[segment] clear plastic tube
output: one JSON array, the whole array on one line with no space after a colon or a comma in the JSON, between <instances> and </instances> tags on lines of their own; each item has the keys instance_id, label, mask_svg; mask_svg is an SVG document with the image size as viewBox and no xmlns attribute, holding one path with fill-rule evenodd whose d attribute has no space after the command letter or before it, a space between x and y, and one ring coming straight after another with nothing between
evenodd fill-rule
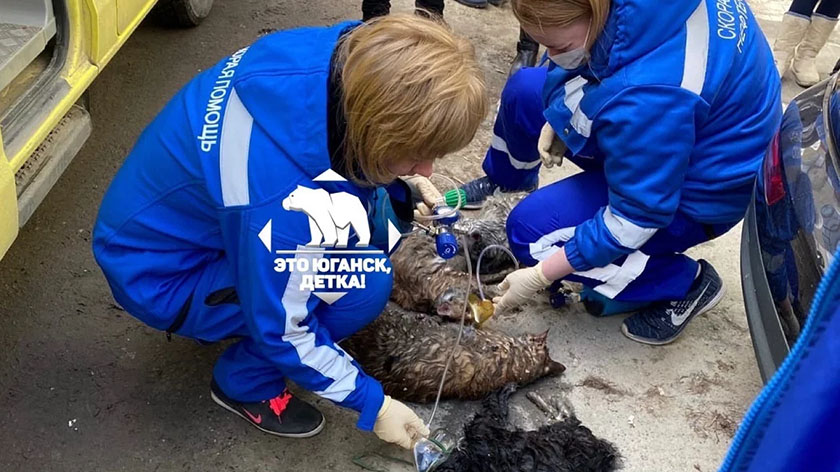
<instances>
[{"instance_id":1,"label":"clear plastic tube","mask_svg":"<svg viewBox=\"0 0 840 472\"><path fill-rule=\"evenodd\" d=\"M462 247L467 263L468 272L467 285L462 306L462 316L456 340L452 347L450 354L447 359L441 378L433 409L427 424L430 429L437 411L442 393L443 388L448 371L456 351L460 344L464 327L468 305L468 300L471 287L472 274L471 262L469 252L466 243L466 237L462 235L461 239Z\"/></svg>"},{"instance_id":2,"label":"clear plastic tube","mask_svg":"<svg viewBox=\"0 0 840 472\"><path fill-rule=\"evenodd\" d=\"M480 252L477 260L476 269L476 280L481 300L486 300L483 290L483 285L480 278L481 274L480 268L483 257L486 251L490 249L499 249L508 254L513 261L516 269L519 269L519 262L510 249L501 245L496 244L492 245L489 245Z\"/></svg>"},{"instance_id":3,"label":"clear plastic tube","mask_svg":"<svg viewBox=\"0 0 840 472\"><path fill-rule=\"evenodd\" d=\"M439 403L445 381L451 362L454 357L455 351L460 344L465 322L472 277L472 267L469 253L466 242L466 237L462 236L461 239L462 247L466 260L468 272L467 285L464 300L462 306L462 315L458 333L455 343L445 365L434 405L433 410L426 425L431 428ZM514 263L516 268L519 269L519 262L513 254L507 247L499 245L489 245L481 251L477 260L476 271L476 279L481 299L485 300L480 277L480 267L481 261L486 251L490 249L500 249L510 256Z\"/></svg>"}]
</instances>

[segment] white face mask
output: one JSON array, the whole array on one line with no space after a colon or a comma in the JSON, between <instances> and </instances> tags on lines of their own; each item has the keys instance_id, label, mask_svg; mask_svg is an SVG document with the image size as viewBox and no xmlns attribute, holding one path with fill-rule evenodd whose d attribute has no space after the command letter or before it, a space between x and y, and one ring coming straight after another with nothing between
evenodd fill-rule
<instances>
[{"instance_id":1,"label":"white face mask","mask_svg":"<svg viewBox=\"0 0 840 472\"><path fill-rule=\"evenodd\" d=\"M583 46L559 54L549 55L549 59L559 67L568 70L576 69L588 61L589 57L589 53L586 47L591 29L591 20Z\"/></svg>"}]
</instances>

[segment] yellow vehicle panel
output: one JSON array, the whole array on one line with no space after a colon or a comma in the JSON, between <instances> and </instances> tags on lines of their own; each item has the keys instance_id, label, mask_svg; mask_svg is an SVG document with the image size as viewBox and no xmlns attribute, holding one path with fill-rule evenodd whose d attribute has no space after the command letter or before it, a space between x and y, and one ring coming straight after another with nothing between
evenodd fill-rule
<instances>
[{"instance_id":1,"label":"yellow vehicle panel","mask_svg":"<svg viewBox=\"0 0 840 472\"><path fill-rule=\"evenodd\" d=\"M22 137L23 144L17 147L13 155L7 155L3 148L3 140L0 134L0 258L4 255L19 231L16 189L14 176L36 149L87 89L104 66L108 63L155 4L157 0L65 0L68 29L67 33L66 59L59 74L69 88L64 96L56 102L30 135Z\"/></svg>"}]
</instances>

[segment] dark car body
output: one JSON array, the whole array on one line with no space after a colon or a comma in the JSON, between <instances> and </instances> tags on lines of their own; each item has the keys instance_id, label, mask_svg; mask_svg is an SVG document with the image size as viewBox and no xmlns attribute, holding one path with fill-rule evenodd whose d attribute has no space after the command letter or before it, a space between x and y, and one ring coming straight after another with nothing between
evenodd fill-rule
<instances>
[{"instance_id":1,"label":"dark car body","mask_svg":"<svg viewBox=\"0 0 840 472\"><path fill-rule=\"evenodd\" d=\"M840 95L835 74L796 96L787 107L778 133L770 145L758 177L754 198L744 221L741 252L742 286L748 320L761 375L765 381L770 378L785 358L804 325L820 279L831 261L840 241L840 166L836 143L840 133Z\"/></svg>"}]
</instances>

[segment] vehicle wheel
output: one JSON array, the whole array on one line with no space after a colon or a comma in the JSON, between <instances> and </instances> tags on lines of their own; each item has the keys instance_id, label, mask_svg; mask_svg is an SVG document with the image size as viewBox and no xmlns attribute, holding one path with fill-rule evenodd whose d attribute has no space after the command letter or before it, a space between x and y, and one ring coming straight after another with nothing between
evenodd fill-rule
<instances>
[{"instance_id":1,"label":"vehicle wheel","mask_svg":"<svg viewBox=\"0 0 840 472\"><path fill-rule=\"evenodd\" d=\"M154 13L158 20L167 26L182 27L194 27L198 25L209 15L214 0L160 0L156 6Z\"/></svg>"}]
</instances>

